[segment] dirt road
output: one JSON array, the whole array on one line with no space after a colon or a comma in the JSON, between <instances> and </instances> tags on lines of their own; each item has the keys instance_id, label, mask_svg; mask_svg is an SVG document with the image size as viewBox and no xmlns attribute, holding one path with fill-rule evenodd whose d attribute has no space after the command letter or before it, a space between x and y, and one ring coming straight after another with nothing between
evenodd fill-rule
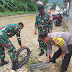
<instances>
[{"instance_id":1,"label":"dirt road","mask_svg":"<svg viewBox=\"0 0 72 72\"><path fill-rule=\"evenodd\" d=\"M22 45L28 46L30 48L31 52L30 59L29 57L29 62L23 66L21 70L17 72L30 72L29 69L29 65L32 64L44 61L46 60L46 58L45 53L43 56L39 57L38 58L38 54L40 51L38 45L37 37L38 39L37 35L34 35L34 29L35 19L35 15L29 15L31 16L25 15L18 15L20 16L16 16L4 17L0 18L0 26L7 24L17 24L19 22L23 22L24 24L24 28L21 32L21 35ZM58 60L57 58L57 63L55 64L49 64L51 65L47 68L45 69L39 71L41 72L60 72L61 59L62 61L61 56ZM10 61L10 63L2 67L0 67L0 71L1 70L0 72L6 72L10 72L11 68L11 62L9 57L7 53L6 54L6 58L5 59ZM56 27L57 26L53 25L53 32L54 32L58 31L56 32L61 31L63 32L64 31L68 31L68 29L65 24L64 21L63 22L62 26ZM15 35L14 37L13 37L10 39L13 44L17 50L19 47L16 37ZM72 72L72 62L71 64L72 60L71 59L71 61L67 72ZM52 56L53 54L57 49L57 48L53 46L54 47L53 50ZM39 72L38 70L37 72Z\"/></svg>"}]
</instances>

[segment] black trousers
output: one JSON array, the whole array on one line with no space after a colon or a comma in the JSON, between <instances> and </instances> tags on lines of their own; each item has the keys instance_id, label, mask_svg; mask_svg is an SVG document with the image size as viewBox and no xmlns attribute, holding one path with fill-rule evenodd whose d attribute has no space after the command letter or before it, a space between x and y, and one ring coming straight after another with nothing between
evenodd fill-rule
<instances>
[{"instance_id":1,"label":"black trousers","mask_svg":"<svg viewBox=\"0 0 72 72\"><path fill-rule=\"evenodd\" d=\"M70 60L72 53L72 45L68 45L68 47L69 53L67 54L65 54L63 61L62 59L61 71L64 72L67 70ZM53 60L57 59L60 55L61 55L62 51L60 47L59 50L56 51L53 56Z\"/></svg>"}]
</instances>

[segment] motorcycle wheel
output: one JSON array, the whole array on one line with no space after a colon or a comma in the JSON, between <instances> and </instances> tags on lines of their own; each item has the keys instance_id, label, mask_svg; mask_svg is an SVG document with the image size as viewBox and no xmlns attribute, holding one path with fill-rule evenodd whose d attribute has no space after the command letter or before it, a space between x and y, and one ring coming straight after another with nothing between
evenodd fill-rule
<instances>
[{"instance_id":1,"label":"motorcycle wheel","mask_svg":"<svg viewBox=\"0 0 72 72\"><path fill-rule=\"evenodd\" d=\"M28 62L30 55L30 49L28 48L19 48L17 52L17 60L18 64L22 64L23 65Z\"/></svg>"},{"instance_id":2,"label":"motorcycle wheel","mask_svg":"<svg viewBox=\"0 0 72 72\"><path fill-rule=\"evenodd\" d=\"M61 23L57 23L54 25L59 26L61 25Z\"/></svg>"}]
</instances>

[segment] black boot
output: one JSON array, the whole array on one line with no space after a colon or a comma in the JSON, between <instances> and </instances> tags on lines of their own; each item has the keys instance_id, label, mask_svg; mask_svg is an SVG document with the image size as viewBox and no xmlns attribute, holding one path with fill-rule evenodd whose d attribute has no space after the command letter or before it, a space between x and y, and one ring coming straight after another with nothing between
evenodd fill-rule
<instances>
[{"instance_id":1,"label":"black boot","mask_svg":"<svg viewBox=\"0 0 72 72\"><path fill-rule=\"evenodd\" d=\"M56 63L56 60L52 58L50 58L49 62Z\"/></svg>"},{"instance_id":2,"label":"black boot","mask_svg":"<svg viewBox=\"0 0 72 72\"><path fill-rule=\"evenodd\" d=\"M47 52L46 55L47 57Z\"/></svg>"},{"instance_id":3,"label":"black boot","mask_svg":"<svg viewBox=\"0 0 72 72\"><path fill-rule=\"evenodd\" d=\"M2 66L9 63L8 61L2 60L1 61L0 67L1 66Z\"/></svg>"},{"instance_id":4,"label":"black boot","mask_svg":"<svg viewBox=\"0 0 72 72\"><path fill-rule=\"evenodd\" d=\"M22 65L20 64L15 63L17 62L13 62L13 64L12 69L15 70L16 70L22 67Z\"/></svg>"},{"instance_id":5,"label":"black boot","mask_svg":"<svg viewBox=\"0 0 72 72\"><path fill-rule=\"evenodd\" d=\"M59 71L62 72L66 72L64 71Z\"/></svg>"},{"instance_id":6,"label":"black boot","mask_svg":"<svg viewBox=\"0 0 72 72\"><path fill-rule=\"evenodd\" d=\"M38 56L42 56L44 53L43 49L41 49L41 51Z\"/></svg>"}]
</instances>

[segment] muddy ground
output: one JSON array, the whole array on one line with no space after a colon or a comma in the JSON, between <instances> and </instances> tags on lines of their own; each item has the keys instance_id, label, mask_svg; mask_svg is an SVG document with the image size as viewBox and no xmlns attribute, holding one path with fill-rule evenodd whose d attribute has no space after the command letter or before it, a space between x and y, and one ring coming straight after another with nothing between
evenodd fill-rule
<instances>
[{"instance_id":1,"label":"muddy ground","mask_svg":"<svg viewBox=\"0 0 72 72\"><path fill-rule=\"evenodd\" d=\"M19 22L23 22L24 23L24 27L22 31L21 30L21 35L22 45L24 45L30 48L31 52L31 54L28 62L24 65L23 66L21 69L16 71L17 72L31 72L29 70L29 66L30 64L34 64L40 62L42 62L46 60L46 55L45 57L46 52L43 56L39 57L38 55L40 51L39 48L38 43L38 39L37 41L38 36L36 35L34 35L34 29L35 19L35 15L19 15L15 16L3 17L0 18L0 28L2 25L9 24L17 24ZM52 63L49 65L50 66L45 69L39 70L38 71L36 70L38 72L60 72L61 61L62 61L61 57L57 59L57 63L56 64L52 64ZM9 60L10 62L10 63L1 67L0 68L0 72L10 72L11 71L11 67L12 65L8 54L6 52L6 56L5 60ZM55 26L53 23L53 32L60 32L58 31L64 32L68 31L68 27L66 25L64 21L63 22L61 26ZM10 39L13 44L17 50L18 49L21 47L18 45L18 43L15 35L14 37L13 37ZM72 72L72 58L69 66L68 69L68 71L66 72ZM58 49L54 46L53 45L53 49L52 56L53 54L53 53Z\"/></svg>"}]
</instances>

